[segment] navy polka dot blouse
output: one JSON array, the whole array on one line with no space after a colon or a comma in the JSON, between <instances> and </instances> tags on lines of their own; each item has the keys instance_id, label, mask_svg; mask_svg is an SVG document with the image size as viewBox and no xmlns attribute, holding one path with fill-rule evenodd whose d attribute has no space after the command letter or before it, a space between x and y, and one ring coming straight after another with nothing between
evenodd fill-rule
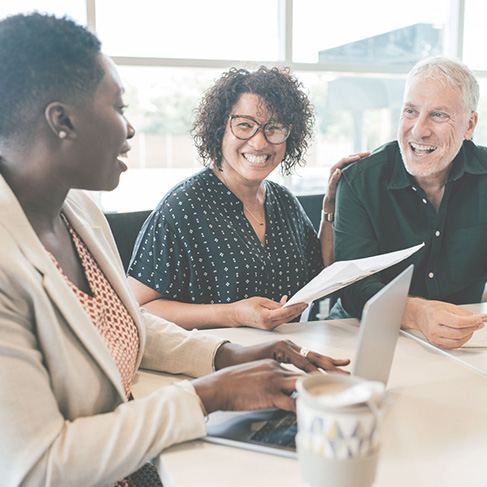
<instances>
[{"instance_id":1,"label":"navy polka dot blouse","mask_svg":"<svg viewBox=\"0 0 487 487\"><path fill-rule=\"evenodd\" d=\"M320 244L312 224L297 200L288 190L273 182L266 180L266 199L265 203L266 223L265 248L261 243L244 214L243 204L214 174L210 168L206 168L180 183L168 192L144 224L138 236L129 269L128 274L158 292L165 299L197 304L228 303L255 296L267 297L278 302L285 293L290 297L320 271L323 267Z\"/></svg>"}]
</instances>

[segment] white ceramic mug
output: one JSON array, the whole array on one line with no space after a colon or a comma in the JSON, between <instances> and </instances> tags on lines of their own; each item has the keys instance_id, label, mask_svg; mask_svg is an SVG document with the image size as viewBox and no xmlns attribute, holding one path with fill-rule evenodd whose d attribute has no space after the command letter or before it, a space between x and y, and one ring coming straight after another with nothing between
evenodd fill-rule
<instances>
[{"instance_id":1,"label":"white ceramic mug","mask_svg":"<svg viewBox=\"0 0 487 487\"><path fill-rule=\"evenodd\" d=\"M297 381L298 396L297 405L298 432L296 438L297 453L303 478L307 487L369 487L374 481L379 449L379 436L381 421L385 408L384 387L368 401L348 406L330 406L330 402L325 396L338 394L358 384L367 382L363 379L351 375L317 373L304 376Z\"/></svg>"}]
</instances>

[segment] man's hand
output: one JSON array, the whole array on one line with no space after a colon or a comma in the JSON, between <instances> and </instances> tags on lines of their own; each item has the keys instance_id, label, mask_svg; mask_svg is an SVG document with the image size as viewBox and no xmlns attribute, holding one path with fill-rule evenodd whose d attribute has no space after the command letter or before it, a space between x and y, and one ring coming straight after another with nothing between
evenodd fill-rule
<instances>
[{"instance_id":1,"label":"man's hand","mask_svg":"<svg viewBox=\"0 0 487 487\"><path fill-rule=\"evenodd\" d=\"M283 309L282 307L285 303L286 297L282 298L280 304L267 298L257 297L253 297L232 303L228 305L230 310L229 319L229 326L235 327L246 326L267 330L271 330L281 324L289 322L302 313L306 308L308 304L302 303L292 305Z\"/></svg>"},{"instance_id":2,"label":"man's hand","mask_svg":"<svg viewBox=\"0 0 487 487\"><path fill-rule=\"evenodd\" d=\"M403 320L403 327L406 328L420 330L431 343L438 347L446 349L452 349L459 348L471 338L473 333L484 326L482 319L487 317L487 315L475 315L454 304L417 298L408 298L405 312Z\"/></svg>"}]
</instances>

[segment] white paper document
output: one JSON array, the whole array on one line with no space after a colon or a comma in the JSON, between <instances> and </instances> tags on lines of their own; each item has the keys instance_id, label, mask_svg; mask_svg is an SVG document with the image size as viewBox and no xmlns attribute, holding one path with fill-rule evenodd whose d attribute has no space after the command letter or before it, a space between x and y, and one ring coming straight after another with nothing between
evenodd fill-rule
<instances>
[{"instance_id":1,"label":"white paper document","mask_svg":"<svg viewBox=\"0 0 487 487\"><path fill-rule=\"evenodd\" d=\"M361 259L336 262L326 268L322 271L313 279L296 293L283 307L299 303L310 303L315 300L321 298L357 281L396 264L409 257L425 245L424 243L406 249Z\"/></svg>"}]
</instances>

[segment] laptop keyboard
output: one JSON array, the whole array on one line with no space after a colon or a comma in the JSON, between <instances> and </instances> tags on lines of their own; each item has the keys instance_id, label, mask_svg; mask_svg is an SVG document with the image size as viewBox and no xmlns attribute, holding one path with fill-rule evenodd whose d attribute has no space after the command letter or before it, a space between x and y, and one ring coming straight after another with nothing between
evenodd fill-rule
<instances>
[{"instance_id":1,"label":"laptop keyboard","mask_svg":"<svg viewBox=\"0 0 487 487\"><path fill-rule=\"evenodd\" d=\"M249 441L262 444L283 447L295 450L296 449L295 438L297 431L297 421L296 414L288 411L280 410L276 410L273 414L263 425L259 430L252 434Z\"/></svg>"}]
</instances>

